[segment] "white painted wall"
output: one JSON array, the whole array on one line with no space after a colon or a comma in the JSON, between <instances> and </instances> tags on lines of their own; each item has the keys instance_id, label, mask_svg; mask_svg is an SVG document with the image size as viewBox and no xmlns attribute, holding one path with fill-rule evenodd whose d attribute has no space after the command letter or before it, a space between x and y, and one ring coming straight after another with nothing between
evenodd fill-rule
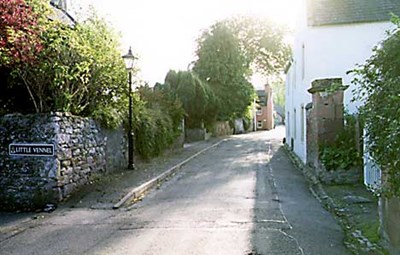
<instances>
[{"instance_id":1,"label":"white painted wall","mask_svg":"<svg viewBox=\"0 0 400 255\"><path fill-rule=\"evenodd\" d=\"M286 114L291 116L286 121L287 129L286 138L288 145L293 137L294 140L294 151L302 160L305 164L306 158L306 138L301 139L302 134L304 137L306 132L306 127L303 127L304 133L301 133L300 124L306 125L306 122L301 120L301 113L306 112L301 110L301 106L312 101L311 96L307 91L311 86L311 82L316 79L333 78L342 78L344 83L351 86L346 91L344 97L345 108L351 113L357 112L358 103L351 103L353 96L352 91L355 85L351 84L354 75L347 75L346 72L355 68L357 64L363 64L372 54L372 48L385 38L387 30L395 28L390 22L362 23L330 26L310 27L304 27L305 14L303 19L299 21L299 27L295 36L293 52L293 62L287 74L286 83Z\"/></svg>"}]
</instances>

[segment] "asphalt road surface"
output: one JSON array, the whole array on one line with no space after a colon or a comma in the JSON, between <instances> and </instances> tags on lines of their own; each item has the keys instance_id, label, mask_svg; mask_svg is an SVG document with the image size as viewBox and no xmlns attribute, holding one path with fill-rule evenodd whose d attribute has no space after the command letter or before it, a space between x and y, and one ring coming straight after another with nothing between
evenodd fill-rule
<instances>
[{"instance_id":1,"label":"asphalt road surface","mask_svg":"<svg viewBox=\"0 0 400 255\"><path fill-rule=\"evenodd\" d=\"M84 208L63 210L8 238L0 243L0 254L143 254L207 254L245 255L268 254L275 255L290 254L341 255L350 254L343 245L343 232L330 213L326 212L310 192L307 184L299 171L295 169L281 147L283 128L274 131L260 132L230 137L218 146L206 152L185 165L179 173L159 188L149 193L142 201L122 210L93 210Z\"/></svg>"}]
</instances>

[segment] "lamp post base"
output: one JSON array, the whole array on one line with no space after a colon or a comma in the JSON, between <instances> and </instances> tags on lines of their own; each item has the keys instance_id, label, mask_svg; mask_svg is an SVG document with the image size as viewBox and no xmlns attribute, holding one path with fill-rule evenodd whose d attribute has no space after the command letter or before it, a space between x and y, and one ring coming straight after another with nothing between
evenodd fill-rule
<instances>
[{"instance_id":1,"label":"lamp post base","mask_svg":"<svg viewBox=\"0 0 400 255\"><path fill-rule=\"evenodd\" d=\"M134 157L134 135L132 131L130 131L128 135L128 170L135 170Z\"/></svg>"}]
</instances>

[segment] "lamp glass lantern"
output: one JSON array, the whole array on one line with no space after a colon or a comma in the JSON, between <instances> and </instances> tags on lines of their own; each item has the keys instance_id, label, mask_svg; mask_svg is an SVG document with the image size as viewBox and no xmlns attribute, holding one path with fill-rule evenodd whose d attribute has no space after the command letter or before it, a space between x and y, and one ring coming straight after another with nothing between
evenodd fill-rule
<instances>
[{"instance_id":1,"label":"lamp glass lantern","mask_svg":"<svg viewBox=\"0 0 400 255\"><path fill-rule=\"evenodd\" d=\"M136 58L132 53L131 47L130 47L128 52L127 54L122 56L123 59L125 63L125 66L128 71L132 71L133 70L134 62L136 59Z\"/></svg>"}]
</instances>

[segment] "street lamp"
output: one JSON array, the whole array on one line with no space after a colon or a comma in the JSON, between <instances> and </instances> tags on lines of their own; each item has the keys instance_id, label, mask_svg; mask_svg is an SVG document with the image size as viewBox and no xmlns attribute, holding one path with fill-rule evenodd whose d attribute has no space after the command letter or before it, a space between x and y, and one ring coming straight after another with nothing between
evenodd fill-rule
<instances>
[{"instance_id":1,"label":"street lamp","mask_svg":"<svg viewBox=\"0 0 400 255\"><path fill-rule=\"evenodd\" d=\"M129 95L129 120L128 133L128 169L133 170L135 169L134 160L134 133L132 125L133 118L132 113L133 102L132 95L132 73L134 62L136 58L132 53L131 48L130 46L128 53L127 54L122 56L122 57L125 62L126 69L128 72Z\"/></svg>"}]
</instances>

